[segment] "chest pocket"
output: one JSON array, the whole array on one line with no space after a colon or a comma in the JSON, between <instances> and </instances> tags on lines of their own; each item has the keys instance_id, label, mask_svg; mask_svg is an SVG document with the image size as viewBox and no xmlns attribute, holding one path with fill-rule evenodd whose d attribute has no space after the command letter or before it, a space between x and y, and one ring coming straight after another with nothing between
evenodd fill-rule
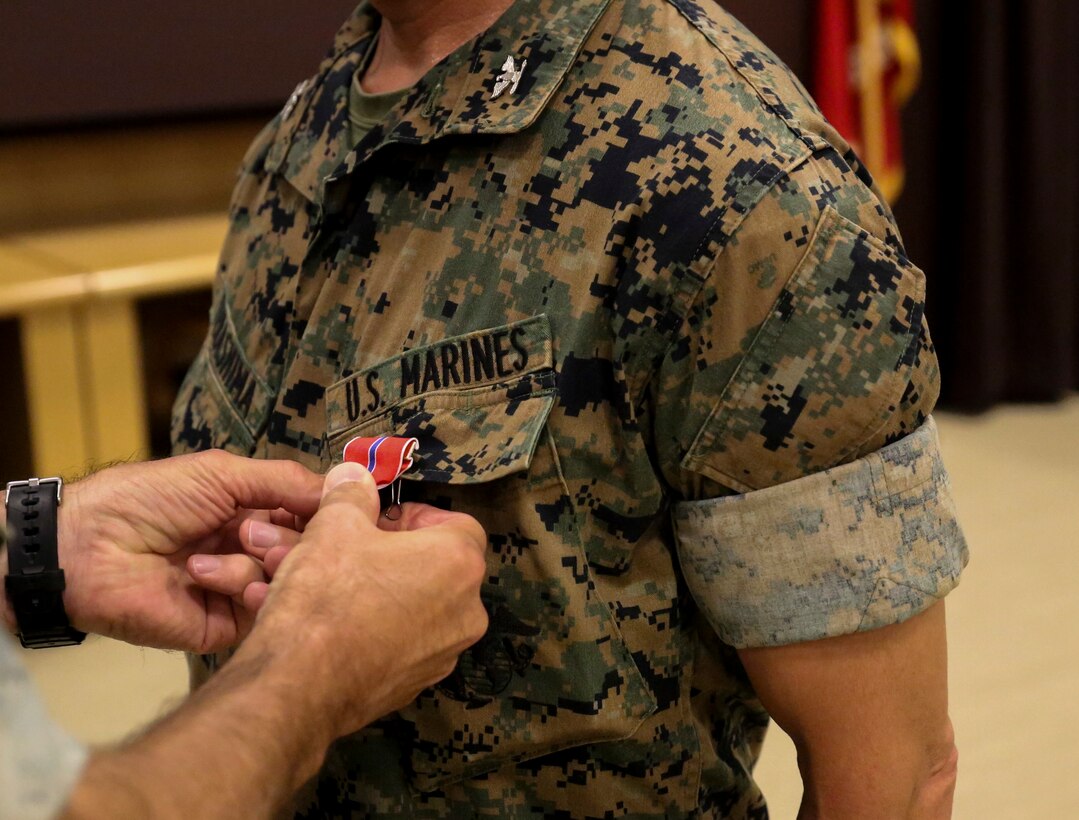
<instances>
[{"instance_id":1,"label":"chest pocket","mask_svg":"<svg viewBox=\"0 0 1079 820\"><path fill-rule=\"evenodd\" d=\"M463 654L453 675L403 710L393 724L409 752L411 784L422 792L563 748L629 737L656 705L615 624L609 606L598 597L583 554L574 512L546 423L557 396L550 327L545 315L517 323L448 339L389 360L333 385L327 392L329 450L338 461L345 444L355 436L399 435L417 437L416 466L406 474L405 500L420 500L474 515L488 532L488 574L482 594L491 620L487 636Z\"/></svg>"},{"instance_id":2,"label":"chest pocket","mask_svg":"<svg viewBox=\"0 0 1079 820\"><path fill-rule=\"evenodd\" d=\"M549 323L544 315L522 322L452 338L408 352L338 382L327 390L328 455L335 462L341 459L345 444L355 436L401 435L419 438L414 467L405 480L460 484L487 482L527 468L557 393Z\"/></svg>"}]
</instances>

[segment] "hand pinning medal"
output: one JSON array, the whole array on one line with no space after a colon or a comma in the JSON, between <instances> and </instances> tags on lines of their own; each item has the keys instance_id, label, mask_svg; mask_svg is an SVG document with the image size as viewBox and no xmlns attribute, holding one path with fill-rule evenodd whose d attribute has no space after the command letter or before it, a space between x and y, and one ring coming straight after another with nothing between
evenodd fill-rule
<instances>
[{"instance_id":1,"label":"hand pinning medal","mask_svg":"<svg viewBox=\"0 0 1079 820\"><path fill-rule=\"evenodd\" d=\"M511 94L516 93L517 88L527 64L527 60L521 60L519 67L515 64L514 56L507 56L501 68L501 72L496 78L491 99L495 101L508 88Z\"/></svg>"},{"instance_id":2,"label":"hand pinning medal","mask_svg":"<svg viewBox=\"0 0 1079 820\"><path fill-rule=\"evenodd\" d=\"M361 464L373 475L378 490L391 487L391 502L384 513L389 520L397 520L400 516L401 476L414 465L412 454L418 443L418 439L393 436L357 437L350 440L344 447L343 460Z\"/></svg>"}]
</instances>

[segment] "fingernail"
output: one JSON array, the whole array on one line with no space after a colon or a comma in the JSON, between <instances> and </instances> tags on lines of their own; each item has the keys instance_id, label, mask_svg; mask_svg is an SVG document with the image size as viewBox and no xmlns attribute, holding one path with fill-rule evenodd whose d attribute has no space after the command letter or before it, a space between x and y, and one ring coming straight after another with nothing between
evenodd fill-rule
<instances>
[{"instance_id":1,"label":"fingernail","mask_svg":"<svg viewBox=\"0 0 1079 820\"><path fill-rule=\"evenodd\" d=\"M270 548L276 546L279 542L279 533L277 528L273 525L262 522L252 521L250 525L249 534L249 539L252 546L259 548Z\"/></svg>"},{"instance_id":2,"label":"fingernail","mask_svg":"<svg viewBox=\"0 0 1079 820\"><path fill-rule=\"evenodd\" d=\"M220 568L221 562L219 558L212 556L202 555L192 557L192 567L195 572L201 574L207 574Z\"/></svg>"},{"instance_id":3,"label":"fingernail","mask_svg":"<svg viewBox=\"0 0 1079 820\"><path fill-rule=\"evenodd\" d=\"M363 479L367 472L361 465L353 462L345 462L331 469L326 475L323 492L323 496L327 494L337 487L345 483L359 481Z\"/></svg>"}]
</instances>

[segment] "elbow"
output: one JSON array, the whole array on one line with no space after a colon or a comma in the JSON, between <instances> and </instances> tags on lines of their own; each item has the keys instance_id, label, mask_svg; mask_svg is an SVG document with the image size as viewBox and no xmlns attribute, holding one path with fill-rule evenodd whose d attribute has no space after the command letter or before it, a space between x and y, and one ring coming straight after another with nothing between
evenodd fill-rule
<instances>
[{"instance_id":1,"label":"elbow","mask_svg":"<svg viewBox=\"0 0 1079 820\"><path fill-rule=\"evenodd\" d=\"M871 817L893 820L946 820L951 817L958 769L958 753L951 725L950 721L936 742L906 745L906 754L894 747L880 756L862 753L856 756L811 754L808 746L795 740L805 788L798 820L842 820Z\"/></svg>"},{"instance_id":2,"label":"elbow","mask_svg":"<svg viewBox=\"0 0 1079 820\"><path fill-rule=\"evenodd\" d=\"M909 816L917 820L934 820L951 817L954 793L958 774L958 749L955 742L954 731L949 721L945 739L928 751L926 773L919 783L912 802L912 810Z\"/></svg>"}]
</instances>

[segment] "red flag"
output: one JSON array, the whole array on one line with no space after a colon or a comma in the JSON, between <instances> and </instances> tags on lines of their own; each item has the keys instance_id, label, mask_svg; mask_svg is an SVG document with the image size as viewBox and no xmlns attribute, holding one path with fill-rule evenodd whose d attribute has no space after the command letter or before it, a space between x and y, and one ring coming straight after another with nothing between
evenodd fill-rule
<instances>
[{"instance_id":1,"label":"red flag","mask_svg":"<svg viewBox=\"0 0 1079 820\"><path fill-rule=\"evenodd\" d=\"M920 58L913 30L913 12L910 0L818 0L818 35L815 68L815 95L823 113L855 149L889 200L893 202L903 187L903 168L900 135L899 111L916 87L920 69Z\"/></svg>"},{"instance_id":2,"label":"red flag","mask_svg":"<svg viewBox=\"0 0 1079 820\"><path fill-rule=\"evenodd\" d=\"M416 438L384 436L380 437L361 437L353 438L345 445L343 455L344 460L361 464L373 475L380 490L391 485L413 465L412 452L419 445Z\"/></svg>"}]
</instances>

